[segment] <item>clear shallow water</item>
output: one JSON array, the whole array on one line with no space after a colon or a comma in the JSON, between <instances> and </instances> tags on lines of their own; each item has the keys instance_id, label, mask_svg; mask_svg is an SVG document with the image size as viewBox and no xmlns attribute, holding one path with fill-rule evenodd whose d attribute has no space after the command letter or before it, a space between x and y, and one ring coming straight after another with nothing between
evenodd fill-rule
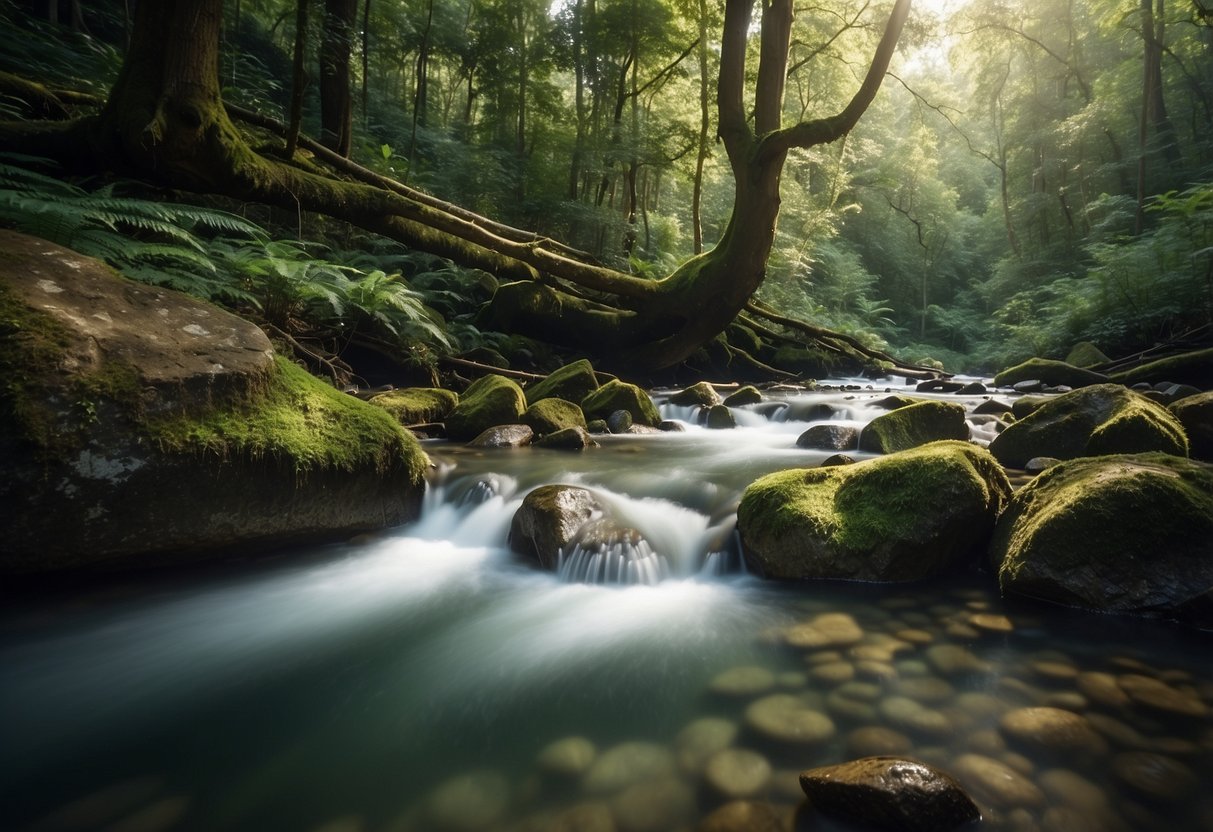
<instances>
[{"instance_id":1,"label":"clear shallow water","mask_svg":"<svg viewBox=\"0 0 1213 832\"><path fill-rule=\"evenodd\" d=\"M484 453L431 444L437 468L421 521L368 542L288 553L257 563L134 578L42 598L11 598L0 618L0 766L6 829L546 830L567 829L687 830L724 798L704 773L706 754L724 743L761 753L773 771L752 793L792 813L800 800L795 771L907 742L908 753L956 772L985 806L989 829L1213 829L1213 720L1191 707L1213 703L1213 638L1163 624L1003 603L979 573L933 587L773 586L742 575L715 576L707 554L730 551L733 514L740 488L767 470L817 464L828 454L795 449L801 416L823 401L848 409L834 416L860 425L881 412L863 404L883 392L810 395L740 411L738 430L605 439L603 448L577 455L531 450ZM553 481L596 488L667 559L672 577L653 587L570 584L520 565L504 546L510 517L529 489ZM998 722L1017 709L1044 705L1083 713L1095 738L1063 751L1005 737ZM803 745L770 738L750 708L772 694L829 717L833 733ZM582 774L556 774L543 750L563 739L566 767L588 764ZM742 789L746 776L725 774L723 789ZM824 633L805 640L803 626L815 622Z\"/></svg>"}]
</instances>

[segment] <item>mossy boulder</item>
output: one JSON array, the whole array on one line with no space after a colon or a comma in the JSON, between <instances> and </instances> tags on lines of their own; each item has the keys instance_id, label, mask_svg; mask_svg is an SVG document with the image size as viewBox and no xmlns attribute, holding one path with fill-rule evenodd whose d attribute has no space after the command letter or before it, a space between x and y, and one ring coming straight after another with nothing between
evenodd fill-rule
<instances>
[{"instance_id":1,"label":"mossy boulder","mask_svg":"<svg viewBox=\"0 0 1213 832\"><path fill-rule=\"evenodd\" d=\"M616 410L627 410L631 415L634 423L654 427L661 423L661 416L649 395L639 387L614 379L603 385L586 396L581 402L582 409L587 419L608 419Z\"/></svg>"},{"instance_id":2,"label":"mossy boulder","mask_svg":"<svg viewBox=\"0 0 1213 832\"><path fill-rule=\"evenodd\" d=\"M1032 358L1024 362L1004 370L994 377L994 385L1000 387L1010 386L1029 380L1037 380L1048 386L1065 386L1076 388L1109 382L1108 376L1072 365L1066 362L1039 358Z\"/></svg>"},{"instance_id":3,"label":"mossy boulder","mask_svg":"<svg viewBox=\"0 0 1213 832\"><path fill-rule=\"evenodd\" d=\"M526 400L521 388L511 379L491 373L473 382L461 396L458 403L445 420L448 436L456 441L469 441L491 427L500 425L521 423L526 407Z\"/></svg>"},{"instance_id":4,"label":"mossy boulder","mask_svg":"<svg viewBox=\"0 0 1213 832\"><path fill-rule=\"evenodd\" d=\"M732 393L724 399L723 404L730 407L736 407L757 404L763 401L762 393L755 387L751 385L745 385Z\"/></svg>"},{"instance_id":5,"label":"mossy boulder","mask_svg":"<svg viewBox=\"0 0 1213 832\"><path fill-rule=\"evenodd\" d=\"M769 578L788 580L832 579L889 582L913 581L958 567L985 546L999 513L1011 496L1011 487L1003 471L985 450L965 442L945 440L854 465L783 471L762 477L747 488L739 504L738 523L745 560L750 570Z\"/></svg>"},{"instance_id":6,"label":"mossy boulder","mask_svg":"<svg viewBox=\"0 0 1213 832\"><path fill-rule=\"evenodd\" d=\"M1188 453L1187 439L1178 420L1163 407L1147 398L1116 384L1105 384L1083 388L1053 399L1005 429L990 443L989 450L1005 467L1022 468L1032 457L1047 456L1065 460L1083 456L1158 451L1184 456Z\"/></svg>"},{"instance_id":7,"label":"mossy boulder","mask_svg":"<svg viewBox=\"0 0 1213 832\"><path fill-rule=\"evenodd\" d=\"M722 399L718 392L707 382L698 382L671 395L668 401L672 404L680 406L698 405L704 407L712 407L721 403Z\"/></svg>"},{"instance_id":8,"label":"mossy boulder","mask_svg":"<svg viewBox=\"0 0 1213 832\"><path fill-rule=\"evenodd\" d=\"M339 391L278 356L260 329L224 311L181 294L128 281L99 262L33 238L0 231L6 261L0 272L0 371L7 382L0 412L0 521L6 533L0 571L29 572L129 562L164 563L295 541L340 537L404 522L418 513L427 461L416 440L386 413Z\"/></svg>"},{"instance_id":9,"label":"mossy boulder","mask_svg":"<svg viewBox=\"0 0 1213 832\"><path fill-rule=\"evenodd\" d=\"M1106 363L1112 360L1090 341L1083 341L1075 344L1066 357L1065 363L1081 368L1087 368Z\"/></svg>"},{"instance_id":10,"label":"mossy boulder","mask_svg":"<svg viewBox=\"0 0 1213 832\"><path fill-rule=\"evenodd\" d=\"M1067 461L1044 472L1017 492L997 526L990 548L1002 591L1104 612L1151 614L1176 618L1203 628L1213 628L1213 465L1169 455L1150 454L1104 456Z\"/></svg>"},{"instance_id":11,"label":"mossy boulder","mask_svg":"<svg viewBox=\"0 0 1213 832\"><path fill-rule=\"evenodd\" d=\"M930 400L922 397L917 397L900 394L892 394L882 398L869 402L867 406L884 410L896 410L914 404Z\"/></svg>"},{"instance_id":12,"label":"mossy boulder","mask_svg":"<svg viewBox=\"0 0 1213 832\"><path fill-rule=\"evenodd\" d=\"M1213 390L1179 399L1168 406L1168 410L1182 425L1188 438L1190 457L1213 463Z\"/></svg>"},{"instance_id":13,"label":"mossy boulder","mask_svg":"<svg viewBox=\"0 0 1213 832\"><path fill-rule=\"evenodd\" d=\"M898 408L875 419L862 429L858 449L886 454L908 449L935 441L951 439L966 440L969 436L964 407L956 402L923 401Z\"/></svg>"},{"instance_id":14,"label":"mossy boulder","mask_svg":"<svg viewBox=\"0 0 1213 832\"><path fill-rule=\"evenodd\" d=\"M1163 358L1125 371L1112 374L1112 380L1128 386L1144 382L1152 384L1167 382L1192 385L1202 390L1213 389L1213 347Z\"/></svg>"},{"instance_id":15,"label":"mossy boulder","mask_svg":"<svg viewBox=\"0 0 1213 832\"><path fill-rule=\"evenodd\" d=\"M583 412L577 404L558 398L546 398L529 405L523 416L523 423L530 426L538 436L544 436L569 428L586 428L586 422Z\"/></svg>"},{"instance_id":16,"label":"mossy boulder","mask_svg":"<svg viewBox=\"0 0 1213 832\"><path fill-rule=\"evenodd\" d=\"M527 404L533 404L546 398L558 398L573 402L579 402L599 387L595 372L590 362L584 358L557 369L541 380L529 385L525 390Z\"/></svg>"},{"instance_id":17,"label":"mossy boulder","mask_svg":"<svg viewBox=\"0 0 1213 832\"><path fill-rule=\"evenodd\" d=\"M370 404L385 410L389 413L403 426L443 421L458 404L459 396L452 391L439 388L407 388L378 394L369 400Z\"/></svg>"},{"instance_id":18,"label":"mossy boulder","mask_svg":"<svg viewBox=\"0 0 1213 832\"><path fill-rule=\"evenodd\" d=\"M1056 397L1048 396L1024 395L1014 400L1011 404L1011 412L1016 420L1022 419L1034 412L1044 405L1051 401Z\"/></svg>"}]
</instances>

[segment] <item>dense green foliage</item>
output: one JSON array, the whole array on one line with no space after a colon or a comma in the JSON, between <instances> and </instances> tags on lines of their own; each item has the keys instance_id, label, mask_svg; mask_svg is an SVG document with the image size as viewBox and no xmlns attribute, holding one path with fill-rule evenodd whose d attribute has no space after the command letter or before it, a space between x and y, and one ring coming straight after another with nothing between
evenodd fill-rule
<instances>
[{"instance_id":1,"label":"dense green foliage","mask_svg":"<svg viewBox=\"0 0 1213 832\"><path fill-rule=\"evenodd\" d=\"M1199 2L1172 2L1159 17L1132 0L920 3L885 87L859 126L840 143L792 153L784 173L780 228L760 298L779 311L846 332L914 361L941 360L950 370L997 369L1034 355L1064 358L1075 341L1089 341L1114 358L1213 321L1213 23ZM606 264L644 275L660 274L693 253L695 232L694 189L704 100L709 121L700 213L705 246L718 241L731 206L732 178L723 154L712 143L721 4L673 0L376 0L361 7L354 59L354 159L465 207L583 248ZM349 326L419 345L414 354L500 345L506 336L482 333L472 324L477 276L443 265L414 269L350 260L348 255L244 232L240 240L184 237L145 224L172 220L166 213L114 219L113 193L65 186L59 196L93 224L88 237L132 227L170 283L186 281L187 263L201 255L211 264L191 274L195 292L254 307L278 326L303 315L329 334ZM856 0L832 0L797 11L785 103L786 120L835 112L855 91L887 10ZM122 3L87 4L89 34L35 20L42 4L0 5L0 68L54 85L101 91L120 61L126 26ZM283 0L227 2L222 67L225 98L281 118L287 116L296 4ZM303 129L319 132L317 84L306 88ZM309 34L308 77L318 78L318 30ZM31 206L5 196L6 221ZM1145 86L1141 68L1157 60L1158 83ZM214 215L184 215L187 235ZM702 16L708 48L698 49Z\"/></svg>"}]
</instances>

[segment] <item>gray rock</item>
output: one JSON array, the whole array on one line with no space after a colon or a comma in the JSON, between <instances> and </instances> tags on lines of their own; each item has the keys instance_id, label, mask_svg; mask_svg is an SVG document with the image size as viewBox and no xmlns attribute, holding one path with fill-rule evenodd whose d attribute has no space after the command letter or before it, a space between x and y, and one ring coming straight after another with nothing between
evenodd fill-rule
<instances>
[{"instance_id":1,"label":"gray rock","mask_svg":"<svg viewBox=\"0 0 1213 832\"><path fill-rule=\"evenodd\" d=\"M599 443L594 440L586 429L574 426L562 429L547 435L534 442L536 446L541 447L568 450L582 450L588 448L598 447Z\"/></svg>"},{"instance_id":2,"label":"gray rock","mask_svg":"<svg viewBox=\"0 0 1213 832\"><path fill-rule=\"evenodd\" d=\"M674 420L664 420L658 424L658 429L663 432L685 432L686 428L681 422Z\"/></svg>"},{"instance_id":3,"label":"gray rock","mask_svg":"<svg viewBox=\"0 0 1213 832\"><path fill-rule=\"evenodd\" d=\"M852 457L848 455L839 453L826 458L822 463L820 467L829 467L855 464L856 460Z\"/></svg>"},{"instance_id":4,"label":"gray rock","mask_svg":"<svg viewBox=\"0 0 1213 832\"><path fill-rule=\"evenodd\" d=\"M534 437L534 432L530 426L519 424L501 425L489 428L484 431L469 443L469 447L490 449L495 448L517 448L530 445Z\"/></svg>"},{"instance_id":5,"label":"gray rock","mask_svg":"<svg viewBox=\"0 0 1213 832\"><path fill-rule=\"evenodd\" d=\"M948 379L931 379L920 382L916 386L914 391L919 392L959 393L963 391L967 385L964 383L955 381ZM980 385L981 392L985 392L984 386Z\"/></svg>"},{"instance_id":6,"label":"gray rock","mask_svg":"<svg viewBox=\"0 0 1213 832\"><path fill-rule=\"evenodd\" d=\"M730 429L736 427L736 423L731 411L728 407L722 404L718 404L709 408L706 419L706 426L711 429Z\"/></svg>"},{"instance_id":7,"label":"gray rock","mask_svg":"<svg viewBox=\"0 0 1213 832\"><path fill-rule=\"evenodd\" d=\"M826 423L811 426L797 438L796 443L798 447L809 449L842 451L855 449L858 445L859 435L859 429L848 425Z\"/></svg>"},{"instance_id":8,"label":"gray rock","mask_svg":"<svg viewBox=\"0 0 1213 832\"><path fill-rule=\"evenodd\" d=\"M731 800L754 797L764 792L771 780L772 770L770 763L762 755L748 749L728 748L716 752L707 759L703 773L704 782L713 793L727 800Z\"/></svg>"},{"instance_id":9,"label":"gray rock","mask_svg":"<svg viewBox=\"0 0 1213 832\"><path fill-rule=\"evenodd\" d=\"M569 485L547 485L535 489L528 494L512 519L508 542L512 550L546 569L553 570L557 568L560 550L568 551L578 533L592 517L602 512L602 506L595 495L587 489Z\"/></svg>"},{"instance_id":10,"label":"gray rock","mask_svg":"<svg viewBox=\"0 0 1213 832\"><path fill-rule=\"evenodd\" d=\"M993 415L998 416L1004 413L1013 412L1012 406L998 399L988 399L978 404L974 409L974 413L980 415Z\"/></svg>"},{"instance_id":11,"label":"gray rock","mask_svg":"<svg viewBox=\"0 0 1213 832\"><path fill-rule=\"evenodd\" d=\"M949 774L920 762L896 757L868 757L848 762L807 770L800 774L801 786L815 808L827 815L846 822L894 832L946 832L980 820L980 811L962 787Z\"/></svg>"},{"instance_id":12,"label":"gray rock","mask_svg":"<svg viewBox=\"0 0 1213 832\"><path fill-rule=\"evenodd\" d=\"M747 727L760 736L781 743L800 745L816 745L824 743L832 738L836 731L833 721L802 698L791 694L774 694L755 701L746 708L744 720Z\"/></svg>"},{"instance_id":13,"label":"gray rock","mask_svg":"<svg viewBox=\"0 0 1213 832\"><path fill-rule=\"evenodd\" d=\"M612 412L607 416L606 422L609 432L615 434L622 434L627 433L633 424L633 416L628 410L620 409Z\"/></svg>"},{"instance_id":14,"label":"gray rock","mask_svg":"<svg viewBox=\"0 0 1213 832\"><path fill-rule=\"evenodd\" d=\"M1010 386L1015 392L1024 394L1042 392L1045 385L1038 379L1028 379L1016 383Z\"/></svg>"},{"instance_id":15,"label":"gray rock","mask_svg":"<svg viewBox=\"0 0 1213 832\"><path fill-rule=\"evenodd\" d=\"M710 407L720 404L722 399L715 389L707 382L699 382L670 396L669 403L680 406L699 405L705 407Z\"/></svg>"},{"instance_id":16,"label":"gray rock","mask_svg":"<svg viewBox=\"0 0 1213 832\"><path fill-rule=\"evenodd\" d=\"M1062 461L1054 457L1040 456L1029 459L1024 465L1023 469L1026 473L1033 474L1038 474L1060 463Z\"/></svg>"}]
</instances>

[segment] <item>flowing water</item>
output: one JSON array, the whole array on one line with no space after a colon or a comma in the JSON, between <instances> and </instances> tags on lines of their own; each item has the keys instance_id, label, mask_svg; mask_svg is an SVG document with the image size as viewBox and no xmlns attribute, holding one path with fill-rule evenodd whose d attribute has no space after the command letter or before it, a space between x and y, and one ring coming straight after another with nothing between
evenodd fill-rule
<instances>
[{"instance_id":1,"label":"flowing water","mask_svg":"<svg viewBox=\"0 0 1213 832\"><path fill-rule=\"evenodd\" d=\"M65 591L10 593L0 620L0 759L3 829L418 831L690 830L713 808L735 796L767 801L792 820L802 799L795 774L801 769L874 753L908 754L952 771L981 803L990 830L1213 830L1213 639L1166 624L1002 601L980 572L924 586L772 585L741 573L733 526L740 490L763 472L819 464L829 454L795 448L810 419L861 425L882 412L869 404L886 393L871 388L787 396L735 411L739 428L711 431L697 425L695 411L663 405L664 415L688 422L685 433L603 438L603 447L578 454L537 449L476 451L429 442L436 470L418 523L370 539L182 572L128 576ZM629 554L646 562L627 585L578 582L607 568L570 552L557 576L523 566L505 545L512 515L531 488L556 481L590 488L643 538ZM999 724L1036 705L1084 714L1080 731ZM797 828L842 829L800 810ZM989 425L974 419L974 438L989 441Z\"/></svg>"}]
</instances>

